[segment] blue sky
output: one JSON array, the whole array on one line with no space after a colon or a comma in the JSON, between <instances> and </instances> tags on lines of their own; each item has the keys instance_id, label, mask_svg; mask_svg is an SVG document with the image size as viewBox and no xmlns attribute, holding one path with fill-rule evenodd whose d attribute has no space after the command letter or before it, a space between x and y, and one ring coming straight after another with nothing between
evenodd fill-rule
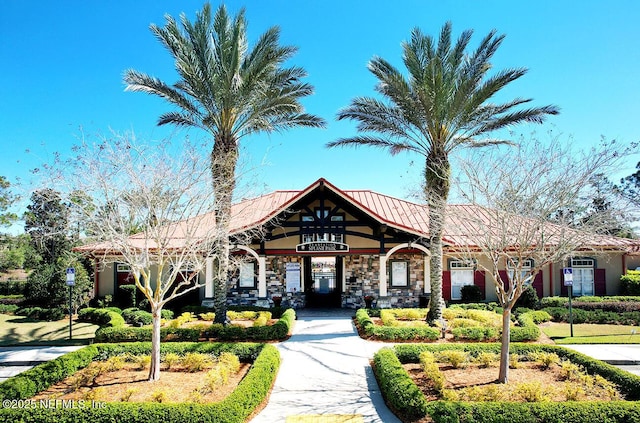
<instances>
[{"instance_id":1,"label":"blue sky","mask_svg":"<svg viewBox=\"0 0 640 423\"><path fill-rule=\"evenodd\" d=\"M253 161L266 163L258 172L266 189L302 189L322 176L345 190L365 188L405 198L421 180L421 157L405 155L390 158L385 151L366 149L325 149L326 142L355 133L353 123L335 121L336 112L354 97L373 94L374 80L365 65L376 54L401 67L401 43L415 26L436 37L445 20L451 20L456 37L463 29L475 29L472 47L493 28L507 37L493 60L495 69L526 66L530 72L505 90L505 98L532 97L535 105L556 104L562 113L536 129L541 135L549 129L574 137L575 142L586 147L598 142L601 136L626 142L639 140L640 86L638 71L640 64L640 3L636 1L545 1L525 2L503 1L350 1L342 0L300 1L232 0L225 3L233 13L245 5L250 41L274 24L281 27L282 43L299 46L299 52L290 63L306 68L309 75L306 81L315 86L315 94L303 101L308 111L328 120L327 130L303 129L245 139L243 145ZM150 23L163 25L165 12L176 17L184 11L192 20L203 1L128 0L88 1L3 0L0 4L0 143L2 149L0 174L13 181L57 152L66 153L82 131L90 137L114 131L134 131L139 139L152 142L176 131L156 127L157 116L171 108L161 100L141 93L123 92L122 71L131 68L148 73L171 83L177 81L171 58L148 29ZM631 174L638 159L635 155L621 171L623 175ZM518 133L529 133L532 127L518 127Z\"/></svg>"}]
</instances>

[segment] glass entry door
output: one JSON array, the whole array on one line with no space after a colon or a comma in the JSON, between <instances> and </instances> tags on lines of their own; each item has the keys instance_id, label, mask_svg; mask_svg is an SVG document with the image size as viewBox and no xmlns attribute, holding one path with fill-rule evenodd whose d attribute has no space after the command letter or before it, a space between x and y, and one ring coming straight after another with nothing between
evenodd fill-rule
<instances>
[{"instance_id":1,"label":"glass entry door","mask_svg":"<svg viewBox=\"0 0 640 423\"><path fill-rule=\"evenodd\" d=\"M341 301L342 257L305 257L304 265L305 273L305 291L307 307L341 307Z\"/></svg>"}]
</instances>

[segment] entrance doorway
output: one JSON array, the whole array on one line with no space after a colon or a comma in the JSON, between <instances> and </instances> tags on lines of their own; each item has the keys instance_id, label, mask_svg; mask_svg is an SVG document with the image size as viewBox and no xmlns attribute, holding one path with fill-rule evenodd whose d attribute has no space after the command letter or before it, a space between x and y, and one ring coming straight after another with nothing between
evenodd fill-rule
<instances>
[{"instance_id":1,"label":"entrance doorway","mask_svg":"<svg viewBox=\"0 0 640 423\"><path fill-rule=\"evenodd\" d=\"M341 296L342 292L342 257L338 256L332 257L305 257L304 262L304 288L307 307L316 308L338 308L342 306Z\"/></svg>"}]
</instances>

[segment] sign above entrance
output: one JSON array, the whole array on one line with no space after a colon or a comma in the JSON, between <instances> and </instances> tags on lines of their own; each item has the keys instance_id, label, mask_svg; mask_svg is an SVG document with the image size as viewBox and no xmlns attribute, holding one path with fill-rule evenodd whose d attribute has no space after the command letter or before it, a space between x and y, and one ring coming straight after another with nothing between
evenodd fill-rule
<instances>
[{"instance_id":1,"label":"sign above entrance","mask_svg":"<svg viewBox=\"0 0 640 423\"><path fill-rule=\"evenodd\" d=\"M302 253L311 252L349 252L349 245L342 243L336 242L332 242L320 241L318 242L310 242L296 245L296 252Z\"/></svg>"}]
</instances>

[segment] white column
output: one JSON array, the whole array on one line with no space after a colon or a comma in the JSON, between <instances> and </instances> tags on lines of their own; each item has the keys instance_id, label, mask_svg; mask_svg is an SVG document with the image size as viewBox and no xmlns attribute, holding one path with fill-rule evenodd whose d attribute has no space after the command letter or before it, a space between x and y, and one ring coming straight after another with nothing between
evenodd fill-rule
<instances>
[{"instance_id":1,"label":"white column","mask_svg":"<svg viewBox=\"0 0 640 423\"><path fill-rule=\"evenodd\" d=\"M258 266L258 298L266 298L267 294L266 275L266 257L262 256L257 258Z\"/></svg>"},{"instance_id":2,"label":"white column","mask_svg":"<svg viewBox=\"0 0 640 423\"><path fill-rule=\"evenodd\" d=\"M424 293L429 293L431 292L430 271L430 257L425 255L424 258Z\"/></svg>"},{"instance_id":3,"label":"white column","mask_svg":"<svg viewBox=\"0 0 640 423\"><path fill-rule=\"evenodd\" d=\"M208 257L206 258L205 281L205 299L210 299L214 297L213 274L213 257Z\"/></svg>"},{"instance_id":4,"label":"white column","mask_svg":"<svg viewBox=\"0 0 640 423\"><path fill-rule=\"evenodd\" d=\"M379 281L379 297L387 297L387 272L386 270L387 256L381 253L380 258Z\"/></svg>"}]
</instances>

